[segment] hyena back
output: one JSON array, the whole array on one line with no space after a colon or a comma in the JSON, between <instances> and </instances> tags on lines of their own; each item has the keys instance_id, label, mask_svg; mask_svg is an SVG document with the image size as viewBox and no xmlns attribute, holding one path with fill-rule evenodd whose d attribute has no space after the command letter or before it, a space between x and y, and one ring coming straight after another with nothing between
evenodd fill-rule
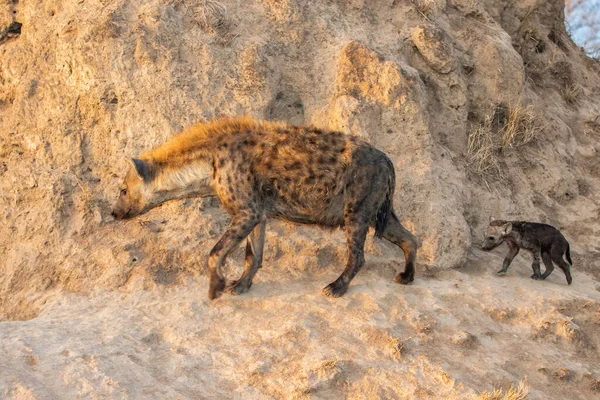
<instances>
[{"instance_id":1,"label":"hyena back","mask_svg":"<svg viewBox=\"0 0 600 400\"><path fill-rule=\"evenodd\" d=\"M572 264L570 253L570 246L568 242L558 229L546 224L529 222L496 220L492 218L486 232L485 242L482 248L487 251L493 249L505 241L509 247L509 252L504 260L502 269L498 271L498 275L505 275L513 259L518 254L520 247L532 252L534 260L532 264L533 274L531 278L537 280L545 280L554 270L553 262L561 268L565 274L568 285L572 283L570 268ZM546 269L542 275L540 268L540 258L544 262ZM568 263L563 260L565 254Z\"/></svg>"},{"instance_id":2,"label":"hyena back","mask_svg":"<svg viewBox=\"0 0 600 400\"><path fill-rule=\"evenodd\" d=\"M246 116L199 124L177 135L161 146L134 160L121 188L121 194L112 214L119 219L136 216L167 200L192 196L217 196L232 218L230 226L210 252L208 263L210 277L209 298L214 299L225 290L234 294L246 292L250 287L256 271L261 267L266 218L273 217L301 223L333 227L345 227L347 240L347 265L339 278L323 289L324 294L334 297L344 295L352 279L364 263L364 243L369 227L374 226L376 236L382 236L400 247L405 254L405 270L394 278L398 283L407 284L413 281L417 242L412 234L401 225L393 210L392 202L395 185L394 167L386 155L362 140L339 132L325 131L312 127L299 127L277 122L256 121ZM246 238L246 267L240 278L226 285L221 269L226 256Z\"/></svg>"}]
</instances>

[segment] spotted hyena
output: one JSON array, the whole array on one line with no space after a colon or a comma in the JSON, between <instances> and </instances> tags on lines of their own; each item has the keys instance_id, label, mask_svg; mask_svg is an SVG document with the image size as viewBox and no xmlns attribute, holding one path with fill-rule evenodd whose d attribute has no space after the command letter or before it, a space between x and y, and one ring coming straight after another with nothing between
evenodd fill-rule
<instances>
[{"instance_id":1,"label":"spotted hyena","mask_svg":"<svg viewBox=\"0 0 600 400\"><path fill-rule=\"evenodd\" d=\"M570 268L572 264L570 256L570 245L558 229L546 224L528 222L496 220L491 218L486 234L483 250L491 250L505 241L509 247L509 252L504 261L502 269L498 271L498 275L505 275L513 259L518 254L520 247L528 250L533 254L534 260L532 265L533 271L532 279L539 280L546 279L554 269L553 262L559 266L565 274L568 285L572 283ZM540 259L542 259L546 267L545 273L541 274L540 267ZM563 255L566 255L567 263L563 260Z\"/></svg>"},{"instance_id":2,"label":"spotted hyena","mask_svg":"<svg viewBox=\"0 0 600 400\"><path fill-rule=\"evenodd\" d=\"M325 131L312 127L301 127L279 122L258 121L247 117L221 119L208 123L200 123L172 138L164 144L134 160L121 187L120 196L111 214L119 220L134 217L168 200L192 196L217 196L232 218L229 227L210 252L208 266L210 276L209 299L218 298L225 289L232 294L241 294L250 288L254 275L261 266L266 219L273 217L295 222L332 227L344 227L347 239L347 261L345 269L339 278L323 289L323 294L337 298L346 292L350 282L364 263L364 242L370 226L374 227L376 236L385 238L401 248L405 256L405 271L395 276L395 281L406 285L414 280L416 241L413 235L401 225L393 210L392 202L395 186L394 166L384 153L356 137L333 131ZM246 267L239 279L226 284L222 271L223 259L246 238Z\"/></svg>"}]
</instances>

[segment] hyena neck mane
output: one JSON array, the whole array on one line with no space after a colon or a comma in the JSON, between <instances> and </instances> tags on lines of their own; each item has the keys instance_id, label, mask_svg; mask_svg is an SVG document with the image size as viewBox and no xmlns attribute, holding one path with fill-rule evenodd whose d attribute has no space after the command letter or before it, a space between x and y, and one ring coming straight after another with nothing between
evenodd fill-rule
<instances>
[{"instance_id":1,"label":"hyena neck mane","mask_svg":"<svg viewBox=\"0 0 600 400\"><path fill-rule=\"evenodd\" d=\"M214 195L214 191L211 184L212 178L212 168L208 160L197 159L192 162L182 165L174 166L167 166L159 164L155 164L155 175L152 182L153 192L159 197L161 202L172 199L199 196L203 197Z\"/></svg>"},{"instance_id":2,"label":"hyena neck mane","mask_svg":"<svg viewBox=\"0 0 600 400\"><path fill-rule=\"evenodd\" d=\"M142 155L142 157L151 160L155 163L173 168L187 165L201 159L209 159L216 149L236 136L244 133L262 131L269 129L286 128L287 124L279 122L258 121L248 116L242 116L234 118L222 118L209 122L196 124L169 139L168 141L154 149Z\"/></svg>"},{"instance_id":3,"label":"hyena neck mane","mask_svg":"<svg viewBox=\"0 0 600 400\"><path fill-rule=\"evenodd\" d=\"M174 136L161 145L150 151L143 154L140 158L151 166L153 178L152 182L153 190L162 201L178 198L215 195L211 184L213 171L212 164L212 157L218 147L231 141L235 135L262 130L268 128L287 127L285 123L257 121L247 116L232 118L223 118L205 123L199 123Z\"/></svg>"}]
</instances>

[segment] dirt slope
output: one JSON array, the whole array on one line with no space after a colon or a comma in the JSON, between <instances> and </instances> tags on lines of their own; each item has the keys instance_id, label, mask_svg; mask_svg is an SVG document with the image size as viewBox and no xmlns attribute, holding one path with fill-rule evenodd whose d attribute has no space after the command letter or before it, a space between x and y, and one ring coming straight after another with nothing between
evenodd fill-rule
<instances>
[{"instance_id":1,"label":"dirt slope","mask_svg":"<svg viewBox=\"0 0 600 400\"><path fill-rule=\"evenodd\" d=\"M600 373L597 368L600 252L600 64L585 57L565 33L561 1L424 0L404 1L191 1L85 0L73 2L14 0L0 5L0 348L8 357L0 359L0 396L20 398L89 397L140 398L185 398L220 397L232 391L241 397L338 397L342 392L351 396L463 398L528 379L532 398L589 398L598 393ZM238 298L226 297L211 305L206 299L205 256L228 224L228 217L212 199L171 202L129 223L115 222L109 212L129 158L151 148L197 120L241 113L340 130L364 137L390 155L397 170L396 208L401 219L421 240L417 280L410 288L393 284L394 270L402 267L400 252L389 244L368 239L368 263L344 298L336 301L321 297L319 290L340 273L345 257L343 233L273 221L268 226L264 265L251 292ZM530 282L527 256L519 256L507 278L495 277L504 249L489 255L477 250L489 216L547 222L560 228L572 245L575 284L568 288L557 269L548 282ZM242 251L237 251L228 266L231 277L241 272Z\"/></svg>"}]
</instances>

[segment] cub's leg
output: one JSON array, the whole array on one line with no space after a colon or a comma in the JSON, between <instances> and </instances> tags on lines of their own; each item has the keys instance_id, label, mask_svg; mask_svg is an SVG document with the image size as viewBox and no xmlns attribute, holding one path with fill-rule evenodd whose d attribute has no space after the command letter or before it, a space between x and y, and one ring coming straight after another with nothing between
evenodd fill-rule
<instances>
[{"instance_id":1,"label":"cub's leg","mask_svg":"<svg viewBox=\"0 0 600 400\"><path fill-rule=\"evenodd\" d=\"M533 252L534 260L532 264L533 274L530 279L539 280L541 279L541 275L540 264L541 254L540 249L534 249Z\"/></svg>"},{"instance_id":2,"label":"cub's leg","mask_svg":"<svg viewBox=\"0 0 600 400\"><path fill-rule=\"evenodd\" d=\"M571 266L563 259L564 249L562 248L552 246L551 254L552 260L562 269L565 274L567 282L570 285L572 282L572 277L570 271Z\"/></svg>"},{"instance_id":3,"label":"cub's leg","mask_svg":"<svg viewBox=\"0 0 600 400\"><path fill-rule=\"evenodd\" d=\"M546 268L545 272L542 274L541 279L543 280L547 278L553 271L554 270L554 266L552 262L550 253L546 251L547 252L542 252L541 256L543 261Z\"/></svg>"},{"instance_id":4,"label":"cub's leg","mask_svg":"<svg viewBox=\"0 0 600 400\"><path fill-rule=\"evenodd\" d=\"M506 241L509 247L509 252L506 256L503 262L503 266L501 270L496 273L499 275L505 275L508 269L514 258L519 252L520 248L514 243L510 241Z\"/></svg>"}]
</instances>

